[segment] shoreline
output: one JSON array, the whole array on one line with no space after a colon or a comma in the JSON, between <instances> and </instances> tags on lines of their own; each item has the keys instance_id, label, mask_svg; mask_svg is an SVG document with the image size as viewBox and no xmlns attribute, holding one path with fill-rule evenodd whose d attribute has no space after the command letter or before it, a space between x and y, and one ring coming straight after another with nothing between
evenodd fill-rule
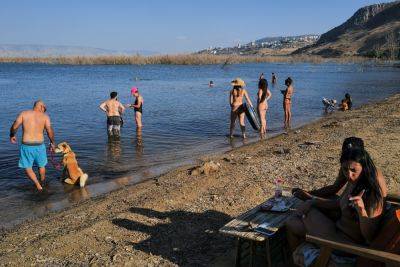
<instances>
[{"instance_id":1,"label":"shoreline","mask_svg":"<svg viewBox=\"0 0 400 267\"><path fill-rule=\"evenodd\" d=\"M206 155L198 159L206 162L211 160L220 165L218 171L207 175L188 175L189 170L194 165L186 165L141 183L120 188L108 194L91 198L59 212L53 212L41 218L29 220L12 229L1 232L0 257L5 265L51 264L60 265L70 264L75 265L87 264L110 265L118 265L129 263L139 266L148 264L168 266L179 265L210 265L216 257L219 257L234 247L233 239L219 235L218 229L232 218L261 202L273 193L273 178L283 177L286 188L296 186L308 189L321 186L334 180L336 176L341 143L345 137L356 135L362 137L377 166L383 171L389 188L397 190L400 182L400 168L397 161L400 149L398 133L400 129L400 93L381 101L365 104L350 112L338 112L304 125L291 132L231 149L221 154ZM306 141L314 144L305 145Z\"/></svg>"},{"instance_id":2,"label":"shoreline","mask_svg":"<svg viewBox=\"0 0 400 267\"><path fill-rule=\"evenodd\" d=\"M334 63L365 63L386 64L390 61L380 59L357 56L331 58L314 55L277 55L259 56L223 55L195 54L182 54L170 55L165 55L144 56L138 55L96 56L59 56L37 57L0 57L0 64L12 63L17 64L31 63L32 64L67 65L159 65L205 65L220 64L225 65L245 63L312 63L317 64L333 62Z\"/></svg>"}]
</instances>

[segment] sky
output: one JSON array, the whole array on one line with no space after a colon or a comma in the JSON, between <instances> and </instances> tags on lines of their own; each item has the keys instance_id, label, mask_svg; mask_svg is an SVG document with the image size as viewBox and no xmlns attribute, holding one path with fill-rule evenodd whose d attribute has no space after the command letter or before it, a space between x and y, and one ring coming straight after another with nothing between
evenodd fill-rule
<instances>
[{"instance_id":1,"label":"sky","mask_svg":"<svg viewBox=\"0 0 400 267\"><path fill-rule=\"evenodd\" d=\"M310 34L321 34L339 25L349 18L358 8L379 2L391 2L379 0L338 0L332 1L300 0L281 0L275 1L261 0L132 0L25 0L0 0L0 44L32 44L85 46L123 51L142 50L173 54L197 51L206 48L220 46L224 47L248 42L265 37Z\"/></svg>"}]
</instances>

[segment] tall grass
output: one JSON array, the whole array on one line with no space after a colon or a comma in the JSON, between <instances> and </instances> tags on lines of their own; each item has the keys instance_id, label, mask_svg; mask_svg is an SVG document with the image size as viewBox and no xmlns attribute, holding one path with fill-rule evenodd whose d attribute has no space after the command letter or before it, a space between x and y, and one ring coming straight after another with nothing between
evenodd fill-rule
<instances>
[{"instance_id":1,"label":"tall grass","mask_svg":"<svg viewBox=\"0 0 400 267\"><path fill-rule=\"evenodd\" d=\"M166 55L144 56L137 55L127 56L76 56L36 57L0 57L0 63L31 63L54 64L81 65L141 65L154 64L177 65L195 65L218 64L225 64L248 63L253 62L257 63L268 62L285 62L289 63L304 62L316 63L333 62L344 63L355 62L355 63L368 61L368 59L360 57L352 57L329 59L313 55L276 56L250 56L228 55L189 54L182 54L178 55Z\"/></svg>"}]
</instances>

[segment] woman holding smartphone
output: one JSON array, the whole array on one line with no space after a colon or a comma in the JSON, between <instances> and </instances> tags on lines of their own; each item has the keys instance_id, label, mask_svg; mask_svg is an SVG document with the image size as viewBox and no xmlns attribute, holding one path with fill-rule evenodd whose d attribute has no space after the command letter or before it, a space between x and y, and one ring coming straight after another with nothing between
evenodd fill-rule
<instances>
[{"instance_id":1,"label":"woman holding smartphone","mask_svg":"<svg viewBox=\"0 0 400 267\"><path fill-rule=\"evenodd\" d=\"M304 238L306 234L309 234L342 242L347 242L361 244L367 244L371 242L378 226L384 210L384 204L387 193L387 188L383 175L376 168L368 153L362 149L351 149L344 152L340 159L341 169L347 180L347 184L339 199L332 200L315 197L306 201L286 223L288 230L288 241L292 249L296 248ZM340 211L338 218L330 218L321 212L319 208Z\"/></svg>"}]
</instances>

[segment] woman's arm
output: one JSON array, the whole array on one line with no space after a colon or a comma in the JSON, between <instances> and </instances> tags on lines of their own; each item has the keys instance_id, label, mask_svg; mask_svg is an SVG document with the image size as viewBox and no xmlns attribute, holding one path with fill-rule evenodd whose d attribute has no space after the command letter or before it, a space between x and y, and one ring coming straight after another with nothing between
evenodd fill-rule
<instances>
[{"instance_id":1,"label":"woman's arm","mask_svg":"<svg viewBox=\"0 0 400 267\"><path fill-rule=\"evenodd\" d=\"M326 199L313 196L311 200L312 202L312 206L325 209L334 210L340 209L340 200L338 199Z\"/></svg>"},{"instance_id":2,"label":"woman's arm","mask_svg":"<svg viewBox=\"0 0 400 267\"><path fill-rule=\"evenodd\" d=\"M349 199L353 204L358 214L360 225L360 229L361 233L367 242L367 243L371 243L373 239L378 226L380 222L380 217L383 212L383 207L384 201L383 199L379 202L375 208L372 208L367 211L364 204L362 197L365 191L366 190L362 190L358 195L354 196Z\"/></svg>"},{"instance_id":3,"label":"woman's arm","mask_svg":"<svg viewBox=\"0 0 400 267\"><path fill-rule=\"evenodd\" d=\"M244 93L247 103L249 103L250 106L254 106L253 105L248 95L247 90L244 89Z\"/></svg>"},{"instance_id":4,"label":"woman's arm","mask_svg":"<svg viewBox=\"0 0 400 267\"><path fill-rule=\"evenodd\" d=\"M231 108L233 104L233 90L231 90L229 94L229 101Z\"/></svg>"},{"instance_id":5,"label":"woman's arm","mask_svg":"<svg viewBox=\"0 0 400 267\"><path fill-rule=\"evenodd\" d=\"M267 95L266 100L268 101L272 96L272 94L268 88L267 91Z\"/></svg>"},{"instance_id":6,"label":"woman's arm","mask_svg":"<svg viewBox=\"0 0 400 267\"><path fill-rule=\"evenodd\" d=\"M257 98L258 104L261 100L262 94L262 90L260 89L259 88L257 95Z\"/></svg>"}]
</instances>

